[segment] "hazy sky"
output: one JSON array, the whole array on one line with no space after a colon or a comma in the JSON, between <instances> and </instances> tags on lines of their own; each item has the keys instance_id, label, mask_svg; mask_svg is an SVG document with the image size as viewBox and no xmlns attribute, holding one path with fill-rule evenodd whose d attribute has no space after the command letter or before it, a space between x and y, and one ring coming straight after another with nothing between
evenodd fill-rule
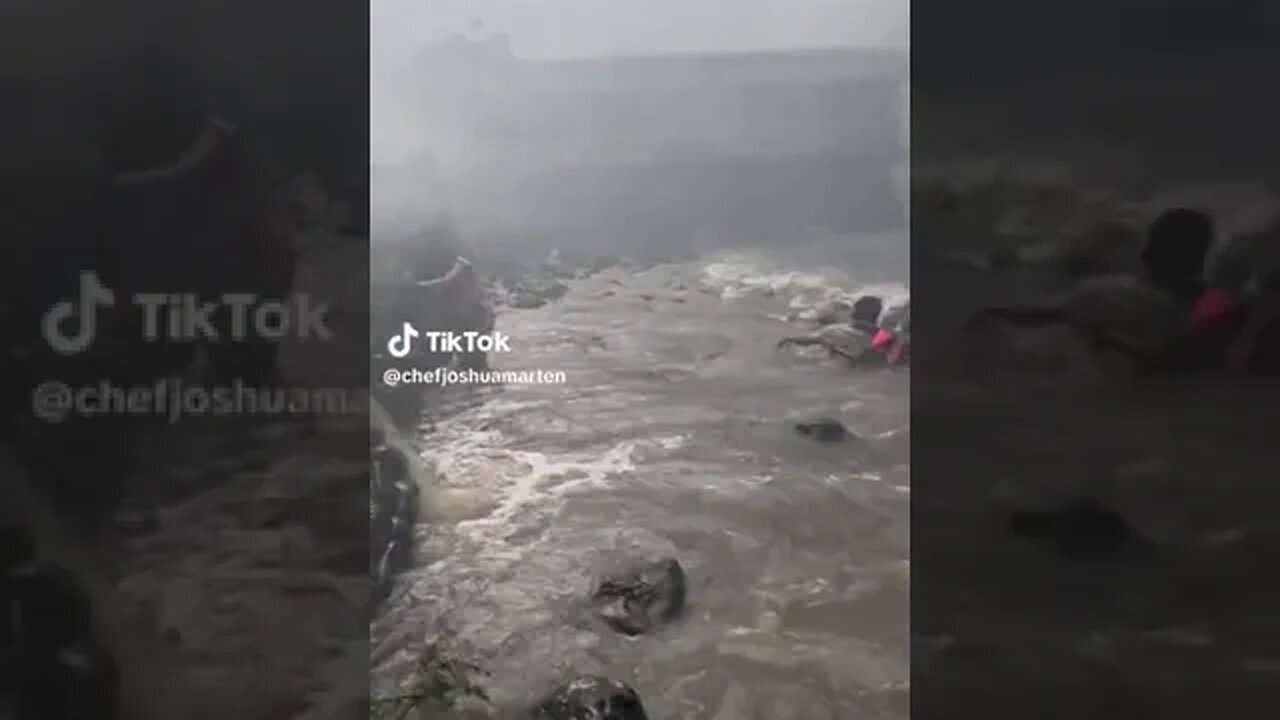
<instances>
[{"instance_id":1,"label":"hazy sky","mask_svg":"<svg viewBox=\"0 0 1280 720\"><path fill-rule=\"evenodd\" d=\"M506 32L518 54L528 57L552 57L659 52L726 51L753 49L828 46L906 47L908 34L908 0L371 0L373 53L377 64L400 62L422 44L468 30L478 20L482 32Z\"/></svg>"},{"instance_id":2,"label":"hazy sky","mask_svg":"<svg viewBox=\"0 0 1280 720\"><path fill-rule=\"evenodd\" d=\"M371 0L373 153L379 162L391 162L422 146L423 130L414 110L401 106L397 79L408 61L423 45L465 32L473 35L508 34L516 54L523 57L559 57L846 46L906 48L909 30L908 0Z\"/></svg>"}]
</instances>

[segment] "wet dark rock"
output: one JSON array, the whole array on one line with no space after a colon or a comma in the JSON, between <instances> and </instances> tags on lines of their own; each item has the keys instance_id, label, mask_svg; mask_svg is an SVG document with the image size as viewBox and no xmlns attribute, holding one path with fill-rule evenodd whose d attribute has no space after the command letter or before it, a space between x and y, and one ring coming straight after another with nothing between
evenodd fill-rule
<instances>
[{"instance_id":1,"label":"wet dark rock","mask_svg":"<svg viewBox=\"0 0 1280 720\"><path fill-rule=\"evenodd\" d=\"M649 720L637 692L624 683L596 676L582 676L562 685L534 707L530 714L531 720Z\"/></svg>"},{"instance_id":2,"label":"wet dark rock","mask_svg":"<svg viewBox=\"0 0 1280 720\"><path fill-rule=\"evenodd\" d=\"M402 333L405 323L411 323L418 331L488 332L493 329L494 315L487 294L473 265L457 249L452 241L444 242L429 236L393 240L386 251L378 253L370 288L371 305L370 318L374 378L378 378L386 367L400 360L389 356L388 341ZM453 352L431 352L427 343L419 341L413 347L413 357L420 368L443 367L458 359L477 365L482 363L483 357L457 358Z\"/></svg>"},{"instance_id":3,"label":"wet dark rock","mask_svg":"<svg viewBox=\"0 0 1280 720\"><path fill-rule=\"evenodd\" d=\"M419 489L412 472L411 461L401 449L384 445L373 449L371 458L370 503L370 565L375 585L375 599L382 600L389 594L393 576L412 562L412 532L418 516Z\"/></svg>"},{"instance_id":4,"label":"wet dark rock","mask_svg":"<svg viewBox=\"0 0 1280 720\"><path fill-rule=\"evenodd\" d=\"M525 281L511 288L508 292L507 306L518 309L534 309L542 307L565 296L569 289L566 285L554 280L544 280L540 281Z\"/></svg>"},{"instance_id":5,"label":"wet dark rock","mask_svg":"<svg viewBox=\"0 0 1280 720\"><path fill-rule=\"evenodd\" d=\"M592 596L596 615L614 630L629 636L636 636L650 632L661 624L676 619L684 609L687 592L687 581L683 569L675 559L666 558L627 569L602 581Z\"/></svg>"},{"instance_id":6,"label":"wet dark rock","mask_svg":"<svg viewBox=\"0 0 1280 720\"><path fill-rule=\"evenodd\" d=\"M408 477L410 473L410 463L408 458L402 451L384 444L374 448L371 455L378 472L375 482L380 490L384 489L385 481Z\"/></svg>"},{"instance_id":7,"label":"wet dark rock","mask_svg":"<svg viewBox=\"0 0 1280 720\"><path fill-rule=\"evenodd\" d=\"M818 442L827 443L836 443L854 437L839 421L827 418L816 420L796 423L794 427L797 433Z\"/></svg>"},{"instance_id":8,"label":"wet dark rock","mask_svg":"<svg viewBox=\"0 0 1280 720\"><path fill-rule=\"evenodd\" d=\"M1009 516L1009 530L1024 539L1048 543L1065 556L1084 559L1113 556L1143 541L1122 516L1094 499L1077 499L1053 510L1013 510Z\"/></svg>"}]
</instances>

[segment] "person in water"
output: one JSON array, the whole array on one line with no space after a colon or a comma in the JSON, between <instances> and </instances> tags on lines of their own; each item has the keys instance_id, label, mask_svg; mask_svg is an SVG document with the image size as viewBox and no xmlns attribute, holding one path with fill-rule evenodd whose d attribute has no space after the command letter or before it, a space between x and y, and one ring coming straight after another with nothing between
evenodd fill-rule
<instances>
[{"instance_id":1,"label":"person in water","mask_svg":"<svg viewBox=\"0 0 1280 720\"><path fill-rule=\"evenodd\" d=\"M1130 357L1140 369L1150 372L1227 371L1243 373L1272 373L1280 371L1280 274L1273 271L1261 274L1255 292L1249 293L1243 289L1216 285L1203 285L1188 305L1184 330L1164 346L1145 352L1113 339L1104 339L1101 344L1105 349L1116 350ZM1183 297L1191 295L1189 287Z\"/></svg>"},{"instance_id":2,"label":"person in water","mask_svg":"<svg viewBox=\"0 0 1280 720\"><path fill-rule=\"evenodd\" d=\"M994 319L1020 328L1066 326L1081 332L1097 349L1116 351L1133 358L1141 367L1200 367L1221 359L1231 338L1240 331L1243 322L1242 305L1232 294L1221 288L1207 287L1203 279L1207 257L1215 236L1214 222L1204 212L1186 208L1175 208L1163 212L1147 227L1145 245L1139 257L1146 273L1139 286L1144 300L1155 298L1177 323L1168 335L1151 344L1137 343L1108 327L1105 318L1088 317L1068 301L1037 306L985 308L970 318L968 328ZM1120 299L1109 313L1118 316L1133 308L1119 307ZM1136 303L1140 295L1134 292L1126 298Z\"/></svg>"},{"instance_id":3,"label":"person in water","mask_svg":"<svg viewBox=\"0 0 1280 720\"><path fill-rule=\"evenodd\" d=\"M867 295L861 297L854 303L849 322L828 325L809 335L788 337L779 341L778 347L799 346L820 346L856 365L904 365L908 358L906 332L902 326L888 327L881 321L884 314L884 300L878 296Z\"/></svg>"},{"instance_id":4,"label":"person in water","mask_svg":"<svg viewBox=\"0 0 1280 720\"><path fill-rule=\"evenodd\" d=\"M1065 323L1082 331L1098 350L1117 352L1129 358L1141 372L1199 372L1224 370L1253 373L1280 372L1280 276L1273 272L1264 274L1253 297L1230 284L1205 283L1204 278L1206 261L1215 233L1213 221L1203 212L1181 208L1166 211L1148 228L1146 244L1140 258L1147 271L1145 282L1162 294L1177 314L1178 326L1166 339L1153 345L1142 345L1097 325L1081 324L1068 308L998 309L983 311L987 317L996 317L1018 325Z\"/></svg>"},{"instance_id":5,"label":"person in water","mask_svg":"<svg viewBox=\"0 0 1280 720\"><path fill-rule=\"evenodd\" d=\"M880 327L872 338L870 349L882 356L887 365L908 365L910 360L910 302L898 308L890 311L882 318Z\"/></svg>"}]
</instances>

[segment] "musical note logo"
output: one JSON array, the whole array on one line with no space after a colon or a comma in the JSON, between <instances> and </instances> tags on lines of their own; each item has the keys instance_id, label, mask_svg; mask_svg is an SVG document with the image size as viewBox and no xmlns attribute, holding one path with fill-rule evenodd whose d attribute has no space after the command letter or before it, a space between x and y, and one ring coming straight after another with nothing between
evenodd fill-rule
<instances>
[{"instance_id":1,"label":"musical note logo","mask_svg":"<svg viewBox=\"0 0 1280 720\"><path fill-rule=\"evenodd\" d=\"M55 304L44 316L42 326L45 338L53 349L63 355L72 355L83 351L91 344L96 334L97 307L113 307L115 299L113 291L101 284L94 271L82 271L80 275L80 291L78 302L67 300ZM72 333L64 332L63 326L74 317L79 322Z\"/></svg>"},{"instance_id":2,"label":"musical note logo","mask_svg":"<svg viewBox=\"0 0 1280 720\"><path fill-rule=\"evenodd\" d=\"M398 358L404 358L410 353L412 339L419 337L419 332L409 323L404 323L402 333L391 338L388 342L388 350L393 357Z\"/></svg>"}]
</instances>

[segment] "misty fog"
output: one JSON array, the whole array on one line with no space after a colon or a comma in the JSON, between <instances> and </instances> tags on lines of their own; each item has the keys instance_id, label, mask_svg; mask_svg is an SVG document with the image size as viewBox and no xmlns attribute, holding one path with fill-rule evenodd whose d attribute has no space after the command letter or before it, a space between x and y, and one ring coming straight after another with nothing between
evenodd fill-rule
<instances>
[{"instance_id":1,"label":"misty fog","mask_svg":"<svg viewBox=\"0 0 1280 720\"><path fill-rule=\"evenodd\" d=\"M472 246L680 253L707 245L776 240L797 232L877 232L902 226L906 214L895 178L905 161L905 15L897 2L809 2L796 6L762 2L727 4L709 1L674 5L661 22L625 3L548 3L564 10L534 14L521 4L484 2L413 5L397 0L380 0L373 5L371 101L372 197L375 239L385 239L446 218Z\"/></svg>"}]
</instances>

